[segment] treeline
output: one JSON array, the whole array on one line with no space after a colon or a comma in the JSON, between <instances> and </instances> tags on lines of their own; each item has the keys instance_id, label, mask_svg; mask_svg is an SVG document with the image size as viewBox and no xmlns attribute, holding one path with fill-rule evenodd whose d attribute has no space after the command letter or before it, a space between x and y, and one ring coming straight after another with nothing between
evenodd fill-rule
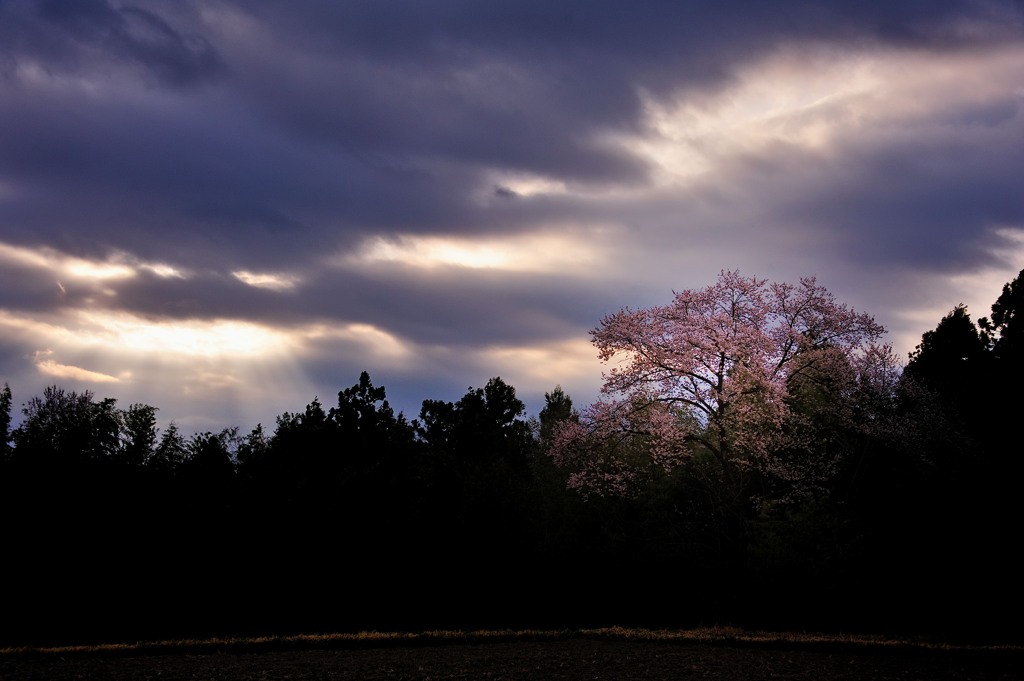
<instances>
[{"instance_id":1,"label":"treeline","mask_svg":"<svg viewBox=\"0 0 1024 681\"><path fill-rule=\"evenodd\" d=\"M630 495L582 495L567 484L573 471L557 467L548 453L558 428L579 418L570 397L556 387L537 416L529 418L513 387L496 377L454 402L425 400L415 421L396 413L365 372L329 406L315 400L299 412L281 414L271 430L205 432L186 438L173 426L157 431L156 408L52 388L25 403L20 427L11 430L12 392L0 391L0 517L3 527L1 643L85 642L179 636L336 630L628 625L681 627L712 624L1009 638L1024 632L1017 613L1023 604L1018 549L1022 463L1018 423L1022 408L1024 272L1007 286L979 328L960 305L923 337L902 373L862 416L886 425L864 429L829 420L833 410L807 409L807 428L837 462L824 484L787 502L766 503L754 477L746 487L717 480L699 457L666 471L652 466Z\"/></svg>"},{"instance_id":2,"label":"treeline","mask_svg":"<svg viewBox=\"0 0 1024 681\"><path fill-rule=\"evenodd\" d=\"M120 410L115 401L51 387L25 404L22 425L9 434L11 393L3 391L4 448L0 479L0 514L5 524L3 636L8 641L104 639L245 632L428 627L524 623L546 610L530 593L551 578L551 565L538 559L562 551L544 517L545 495L559 489L513 387L496 378L453 403L427 399L416 422L396 414L365 372L357 384L340 392L333 406L315 400L299 412L281 414L272 433L259 426L243 436L235 428L183 437L174 425L158 434L154 406L136 404Z\"/></svg>"}]
</instances>

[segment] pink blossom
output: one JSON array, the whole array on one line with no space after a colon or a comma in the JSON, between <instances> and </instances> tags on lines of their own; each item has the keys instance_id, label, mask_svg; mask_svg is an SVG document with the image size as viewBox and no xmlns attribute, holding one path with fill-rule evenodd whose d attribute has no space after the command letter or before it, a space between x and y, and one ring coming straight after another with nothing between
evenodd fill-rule
<instances>
[{"instance_id":1,"label":"pink blossom","mask_svg":"<svg viewBox=\"0 0 1024 681\"><path fill-rule=\"evenodd\" d=\"M785 427L793 415L788 399L794 385L827 378L843 385L886 383L895 366L890 348L876 344L885 331L872 317L839 303L813 278L802 278L798 284L773 283L724 270L712 286L678 292L670 304L638 310L624 309L604 317L591 334L600 359L610 367L604 372L603 399L583 410L579 423L565 423L554 439L551 454L557 464L571 471L570 487L600 493L619 493L640 477L644 466L668 470L701 450L712 454L726 480L741 478L744 470L760 470L783 479L809 476L808 472L773 455L790 435Z\"/></svg>"}]
</instances>

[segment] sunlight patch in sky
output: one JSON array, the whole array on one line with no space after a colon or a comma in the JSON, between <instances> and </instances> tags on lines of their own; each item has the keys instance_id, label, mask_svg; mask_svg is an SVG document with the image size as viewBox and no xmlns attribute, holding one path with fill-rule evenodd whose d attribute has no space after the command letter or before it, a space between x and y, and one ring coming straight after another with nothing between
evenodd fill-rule
<instances>
[{"instance_id":1,"label":"sunlight patch in sky","mask_svg":"<svg viewBox=\"0 0 1024 681\"><path fill-rule=\"evenodd\" d=\"M258 273L241 270L232 272L233 276L244 283L253 287L279 291L294 289L299 282L298 278L290 275L275 273Z\"/></svg>"},{"instance_id":2,"label":"sunlight patch in sky","mask_svg":"<svg viewBox=\"0 0 1024 681\"><path fill-rule=\"evenodd\" d=\"M140 268L145 269L162 278L168 278L187 279L189 275L185 271L169 265L163 264L144 264Z\"/></svg>"},{"instance_id":3,"label":"sunlight patch in sky","mask_svg":"<svg viewBox=\"0 0 1024 681\"><path fill-rule=\"evenodd\" d=\"M159 407L167 420L173 419L187 432L197 432L235 424L250 427L249 419L267 419L306 400L315 390L298 368L298 356L309 349L308 329L290 333L260 325L230 320L196 321L175 321L151 320L123 313L83 311L54 315L22 315L0 310L0 335L23 348L22 365L40 380L35 390L53 382L75 390L91 389L105 395L115 385L120 403L147 402ZM161 386L161 395L154 396L152 386Z\"/></svg>"},{"instance_id":4,"label":"sunlight patch in sky","mask_svg":"<svg viewBox=\"0 0 1024 681\"><path fill-rule=\"evenodd\" d=\"M80 311L67 316L51 320L41 320L9 313L0 313L0 326L5 326L10 334L22 334L35 338L37 343L49 347L59 346L73 349L96 348L112 353L116 356L135 352L159 355L163 354L198 357L251 357L285 352L290 338L284 333L268 327L245 322L226 320L200 321L152 321L126 313L94 311Z\"/></svg>"},{"instance_id":5,"label":"sunlight patch in sky","mask_svg":"<svg viewBox=\"0 0 1024 681\"><path fill-rule=\"evenodd\" d=\"M103 280L128 278L135 275L134 269L116 259L99 262L62 254L51 248L32 249L0 243L0 259L25 266L51 270L62 276L82 279Z\"/></svg>"},{"instance_id":6,"label":"sunlight patch in sky","mask_svg":"<svg viewBox=\"0 0 1024 681\"><path fill-rule=\"evenodd\" d=\"M740 72L732 86L716 94L703 92L673 101L659 101L647 93L642 93L648 127L654 135L634 140L631 146L634 151L654 160L661 169L659 183L672 184L712 170L720 158L762 150L766 145L783 143L819 150L827 147L834 135L856 115L855 102L862 101L882 85L875 60L871 55L842 59L832 58L809 59L803 54L780 54Z\"/></svg>"},{"instance_id":7,"label":"sunlight patch in sky","mask_svg":"<svg viewBox=\"0 0 1024 681\"><path fill-rule=\"evenodd\" d=\"M538 195L563 195L569 192L568 185L564 181L532 174L500 172L491 174L488 181L484 183L486 199L490 199L496 196L503 198L528 197Z\"/></svg>"},{"instance_id":8,"label":"sunlight patch in sky","mask_svg":"<svg viewBox=\"0 0 1024 681\"><path fill-rule=\"evenodd\" d=\"M256 356L283 350L287 341L286 335L270 328L250 323L230 320L161 322L148 320L122 313L83 312L80 316L85 324L83 342L101 344L116 349L206 357L227 356L233 357Z\"/></svg>"},{"instance_id":9,"label":"sunlight patch in sky","mask_svg":"<svg viewBox=\"0 0 1024 681\"><path fill-rule=\"evenodd\" d=\"M43 351L36 354L36 366L39 372L47 376L59 379L93 383L119 383L121 379L111 375L71 365L61 364L52 359L44 359L47 355L51 355L54 351Z\"/></svg>"},{"instance_id":10,"label":"sunlight patch in sky","mask_svg":"<svg viewBox=\"0 0 1024 681\"><path fill-rule=\"evenodd\" d=\"M597 252L582 240L566 235L552 233L520 235L504 238L491 238L475 239L462 237L408 236L393 238L376 237L367 240L357 254L348 261L358 263L394 263L418 268L453 267L472 269L490 269L520 272L557 272L592 264L599 257Z\"/></svg>"},{"instance_id":11,"label":"sunlight patch in sky","mask_svg":"<svg viewBox=\"0 0 1024 681\"><path fill-rule=\"evenodd\" d=\"M870 127L881 134L913 127L926 130L931 126L986 124L986 110L1011 90L1022 94L1020 74L1024 68L1024 47L1016 46L986 52L937 56L912 52L870 51L855 54L833 55L803 51L779 53L738 73L733 84L717 93L700 92L672 100L660 100L642 91L648 134L621 140L633 152L654 161L659 169L655 180L662 185L682 184L716 168L722 160L748 154L760 154L778 144L826 155L834 152L837 144Z\"/></svg>"},{"instance_id":12,"label":"sunlight patch in sky","mask_svg":"<svg viewBox=\"0 0 1024 681\"><path fill-rule=\"evenodd\" d=\"M95 281L103 281L135 278L140 270L148 271L162 278L172 278L185 279L189 276L186 271L164 263L144 262L128 254L119 252L113 254L104 260L94 260L68 255L48 247L32 248L12 245L0 242L0 262L5 261L9 263L51 272L54 276L63 279L73 279Z\"/></svg>"}]
</instances>

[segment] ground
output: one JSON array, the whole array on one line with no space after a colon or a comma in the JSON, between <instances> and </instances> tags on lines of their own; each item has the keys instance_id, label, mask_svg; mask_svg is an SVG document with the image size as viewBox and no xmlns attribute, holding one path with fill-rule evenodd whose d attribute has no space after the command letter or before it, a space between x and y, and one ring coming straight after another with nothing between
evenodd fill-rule
<instances>
[{"instance_id":1,"label":"ground","mask_svg":"<svg viewBox=\"0 0 1024 681\"><path fill-rule=\"evenodd\" d=\"M820 681L914 681L1024 681L1024 649L939 649L908 646L764 645L568 638L559 640L368 646L326 649L272 650L208 650L200 652L14 653L0 654L0 679L62 681L74 679L101 679L112 681L203 679L210 681L357 679L361 681L440 680L532 680L591 681L600 679L750 681L773 679Z\"/></svg>"}]
</instances>

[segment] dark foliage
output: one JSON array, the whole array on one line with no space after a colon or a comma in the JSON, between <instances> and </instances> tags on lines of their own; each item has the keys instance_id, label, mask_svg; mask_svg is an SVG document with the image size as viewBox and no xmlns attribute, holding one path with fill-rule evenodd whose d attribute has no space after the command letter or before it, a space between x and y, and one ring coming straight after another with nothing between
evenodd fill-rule
<instances>
[{"instance_id":1,"label":"dark foliage","mask_svg":"<svg viewBox=\"0 0 1024 681\"><path fill-rule=\"evenodd\" d=\"M425 399L417 421L396 413L365 372L328 407L315 398L303 411L279 415L272 433L259 425L243 436L235 428L184 436L174 424L158 433L155 407L138 403L121 410L115 401L53 387L24 404L22 424L11 432L11 390L0 391L0 516L4 524L2 643L86 642L220 634L307 632L329 630L603 626L612 624L675 627L712 624L1012 638L1022 627L998 625L1000 609L1015 616L1022 603L1015 540L1022 516L1015 499L1022 471L1012 427L1022 408L1020 393L1020 277L1006 287L979 331L964 306L957 306L921 339L897 387L884 394L868 386L843 394L824 375L795 388L789 397L812 446L778 455L835 459L835 472L816 493L765 505L766 481L751 475L741 488L721 485L710 458L699 456L668 472L651 473L636 496L584 498L566 488L566 476L545 453L557 424L579 418L561 387L549 392L538 418L528 420L513 387L496 377L454 402ZM835 418L837 401L857 418Z\"/></svg>"}]
</instances>

